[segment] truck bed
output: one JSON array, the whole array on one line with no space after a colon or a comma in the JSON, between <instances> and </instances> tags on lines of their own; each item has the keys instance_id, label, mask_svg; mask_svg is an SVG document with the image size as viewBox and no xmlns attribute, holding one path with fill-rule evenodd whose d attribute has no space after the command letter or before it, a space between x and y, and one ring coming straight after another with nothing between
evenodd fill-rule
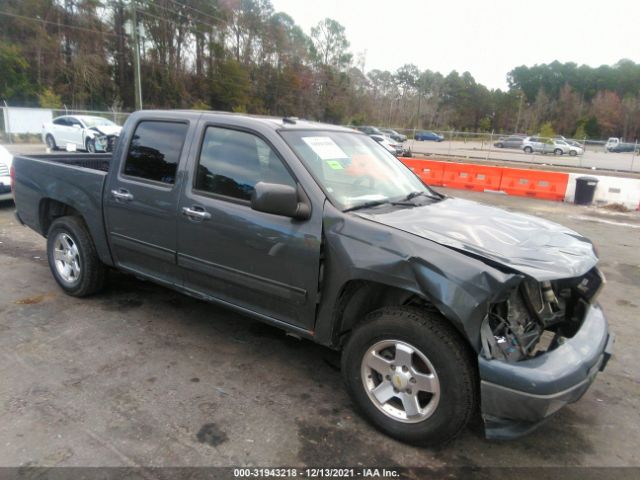
<instances>
[{"instance_id":1,"label":"truck bed","mask_svg":"<svg viewBox=\"0 0 640 480\"><path fill-rule=\"evenodd\" d=\"M15 156L13 161L14 173L14 195L18 218L25 224L45 236L48 222L43 220L51 209L55 210L61 204L73 209L81 214L87 225L102 260L107 264L110 260L103 221L102 202L103 192L111 159L111 154L77 154L65 152L66 153L25 156Z\"/></svg>"},{"instance_id":2,"label":"truck bed","mask_svg":"<svg viewBox=\"0 0 640 480\"><path fill-rule=\"evenodd\" d=\"M19 157L30 159L56 163L86 168L108 172L112 156L112 153L90 154L85 154L53 153L51 154L23 155Z\"/></svg>"}]
</instances>

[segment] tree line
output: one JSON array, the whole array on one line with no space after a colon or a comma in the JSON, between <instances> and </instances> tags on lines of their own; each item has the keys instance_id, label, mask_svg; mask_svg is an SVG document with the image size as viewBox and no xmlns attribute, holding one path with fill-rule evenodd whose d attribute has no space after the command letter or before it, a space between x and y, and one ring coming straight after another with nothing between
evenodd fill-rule
<instances>
[{"instance_id":1,"label":"tree line","mask_svg":"<svg viewBox=\"0 0 640 480\"><path fill-rule=\"evenodd\" d=\"M276 115L290 115L342 124L372 124L412 129L535 133L542 129L577 138L619 136L632 140L640 136L640 64L624 59L614 65L597 67L557 62L530 67L521 65L507 73L508 89L490 89L477 82L469 72L443 74L408 64L393 72L376 70L365 72L363 55L353 55L344 27L334 20L327 18L306 33L285 13L275 11L270 0L4 0L0 7L0 98L12 105L124 110L135 109L133 20L137 26L144 108L198 108Z\"/></svg>"}]
</instances>

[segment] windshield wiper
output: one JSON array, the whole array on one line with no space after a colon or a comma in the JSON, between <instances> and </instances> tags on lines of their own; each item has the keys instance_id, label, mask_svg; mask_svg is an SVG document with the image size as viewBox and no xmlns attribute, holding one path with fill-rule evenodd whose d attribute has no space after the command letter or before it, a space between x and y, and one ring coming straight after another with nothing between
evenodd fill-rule
<instances>
[{"instance_id":1,"label":"windshield wiper","mask_svg":"<svg viewBox=\"0 0 640 480\"><path fill-rule=\"evenodd\" d=\"M415 198L421 196L425 196L437 200L441 200L442 197L434 195L429 194L428 192L422 191L414 191L405 196L404 198L398 201L392 202L393 205L415 205L412 203L407 203L411 200Z\"/></svg>"},{"instance_id":2,"label":"windshield wiper","mask_svg":"<svg viewBox=\"0 0 640 480\"><path fill-rule=\"evenodd\" d=\"M422 195L426 195L427 194L423 191L414 191L405 196L401 201L408 201L414 198Z\"/></svg>"},{"instance_id":3,"label":"windshield wiper","mask_svg":"<svg viewBox=\"0 0 640 480\"><path fill-rule=\"evenodd\" d=\"M347 212L365 208L368 208L380 205L392 203L389 200L385 199L386 200L382 200L368 201L361 204L350 207L343 210L343 212Z\"/></svg>"}]
</instances>

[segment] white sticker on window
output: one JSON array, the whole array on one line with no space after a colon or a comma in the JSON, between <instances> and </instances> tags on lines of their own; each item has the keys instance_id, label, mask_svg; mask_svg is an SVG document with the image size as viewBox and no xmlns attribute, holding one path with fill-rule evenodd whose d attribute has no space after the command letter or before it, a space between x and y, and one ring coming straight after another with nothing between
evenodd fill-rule
<instances>
[{"instance_id":1,"label":"white sticker on window","mask_svg":"<svg viewBox=\"0 0 640 480\"><path fill-rule=\"evenodd\" d=\"M322 160L341 159L345 159L350 157L329 137L302 137L302 139Z\"/></svg>"}]
</instances>

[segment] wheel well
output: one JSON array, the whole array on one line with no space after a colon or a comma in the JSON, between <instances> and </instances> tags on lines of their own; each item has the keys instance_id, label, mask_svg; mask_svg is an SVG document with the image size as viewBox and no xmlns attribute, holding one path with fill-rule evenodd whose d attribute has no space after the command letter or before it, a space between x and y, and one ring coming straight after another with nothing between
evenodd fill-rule
<instances>
[{"instance_id":1,"label":"wheel well","mask_svg":"<svg viewBox=\"0 0 640 480\"><path fill-rule=\"evenodd\" d=\"M437 310L428 300L417 295L413 292L375 282L360 280L354 280L349 282L344 286L338 299L334 313L334 325L332 343L340 348L344 345L350 333L356 325L363 321L366 315L373 311L386 306L417 305L427 308Z\"/></svg>"},{"instance_id":2,"label":"wheel well","mask_svg":"<svg viewBox=\"0 0 640 480\"><path fill-rule=\"evenodd\" d=\"M39 221L42 234L46 237L51 226L51 225L57 218L65 216L77 216L82 218L81 214L74 208L62 202L52 199L47 198L41 200L39 208Z\"/></svg>"}]
</instances>

